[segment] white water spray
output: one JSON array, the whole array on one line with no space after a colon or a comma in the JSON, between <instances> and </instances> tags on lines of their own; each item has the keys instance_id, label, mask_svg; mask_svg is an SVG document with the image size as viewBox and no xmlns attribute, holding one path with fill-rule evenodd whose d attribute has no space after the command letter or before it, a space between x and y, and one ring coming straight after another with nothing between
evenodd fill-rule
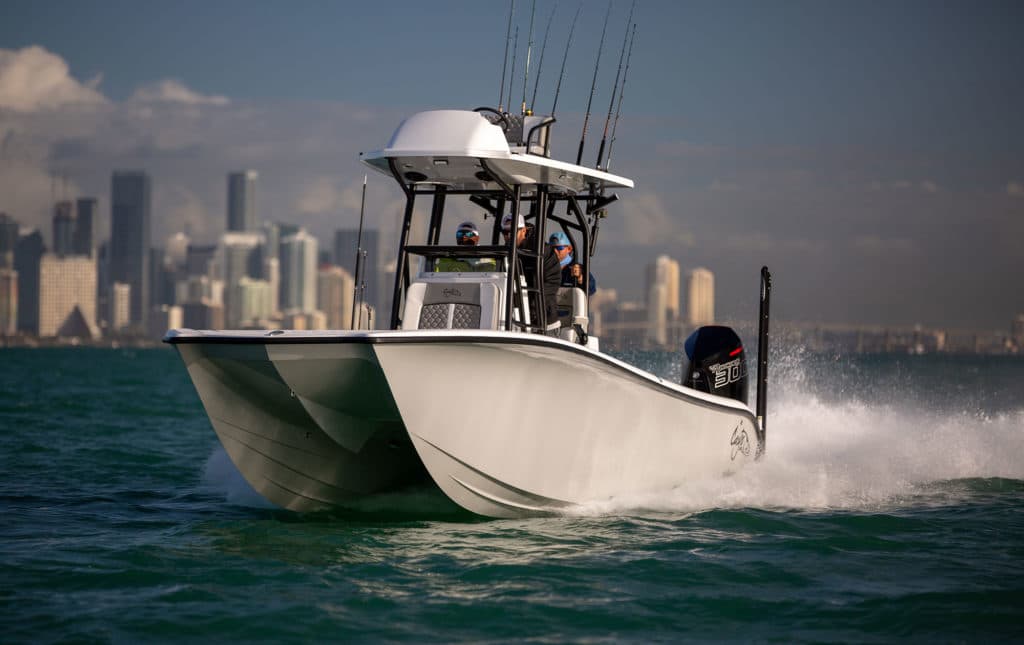
<instances>
[{"instance_id":1,"label":"white water spray","mask_svg":"<svg viewBox=\"0 0 1024 645\"><path fill-rule=\"evenodd\" d=\"M923 403L929 393L896 401L870 389L845 393L838 402L826 400L813 391L811 379L821 378L822 369L816 365L811 378L807 359L799 353L774 362L769 402L770 420L766 454L762 460L730 476L695 482L668 491L585 506L583 514L621 513L634 509L689 512L719 508L761 508L811 510L839 509L866 510L948 503L955 494L940 485L944 481L974 478L1024 479L1024 408L996 413L981 412L967 399L957 413L946 400L941 409Z\"/></svg>"},{"instance_id":2,"label":"white water spray","mask_svg":"<svg viewBox=\"0 0 1024 645\"><path fill-rule=\"evenodd\" d=\"M254 490L245 479L231 460L222 446L218 444L209 457L204 468L202 480L214 493L223 494L228 503L242 506L258 508L278 508Z\"/></svg>"}]
</instances>

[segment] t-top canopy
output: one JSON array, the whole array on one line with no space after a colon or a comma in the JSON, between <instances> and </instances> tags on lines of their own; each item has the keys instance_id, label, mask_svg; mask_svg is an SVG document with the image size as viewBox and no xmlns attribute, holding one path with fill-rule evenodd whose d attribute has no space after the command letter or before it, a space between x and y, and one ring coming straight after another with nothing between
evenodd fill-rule
<instances>
[{"instance_id":1,"label":"t-top canopy","mask_svg":"<svg viewBox=\"0 0 1024 645\"><path fill-rule=\"evenodd\" d=\"M493 124L479 112L458 110L437 110L417 113L405 120L396 130L385 149L362 154L363 162L385 174L392 175L389 160L394 160L403 181L413 184L436 184L459 190L498 190L503 182L508 185L546 185L559 192L577 193L590 188L634 188L634 182L627 178L537 155L514 151L510 148L500 127Z\"/></svg>"}]
</instances>

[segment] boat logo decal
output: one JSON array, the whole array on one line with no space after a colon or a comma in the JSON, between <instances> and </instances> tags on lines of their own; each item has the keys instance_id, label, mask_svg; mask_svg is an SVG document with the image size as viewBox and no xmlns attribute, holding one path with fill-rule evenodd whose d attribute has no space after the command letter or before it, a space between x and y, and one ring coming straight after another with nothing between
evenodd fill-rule
<instances>
[{"instance_id":1,"label":"boat logo decal","mask_svg":"<svg viewBox=\"0 0 1024 645\"><path fill-rule=\"evenodd\" d=\"M745 457L750 455L751 450L749 438L746 430L742 421L734 429L730 442L732 447L731 456L731 460L735 460L736 456L741 452Z\"/></svg>"},{"instance_id":2,"label":"boat logo decal","mask_svg":"<svg viewBox=\"0 0 1024 645\"><path fill-rule=\"evenodd\" d=\"M461 297L462 295L461 291L456 288L443 288L443 295L446 297Z\"/></svg>"},{"instance_id":3,"label":"boat logo decal","mask_svg":"<svg viewBox=\"0 0 1024 645\"><path fill-rule=\"evenodd\" d=\"M744 375L743 364L740 358L738 357L731 361L724 363L717 363L707 368L715 374L714 383L714 388L717 389L729 384L740 380Z\"/></svg>"}]
</instances>

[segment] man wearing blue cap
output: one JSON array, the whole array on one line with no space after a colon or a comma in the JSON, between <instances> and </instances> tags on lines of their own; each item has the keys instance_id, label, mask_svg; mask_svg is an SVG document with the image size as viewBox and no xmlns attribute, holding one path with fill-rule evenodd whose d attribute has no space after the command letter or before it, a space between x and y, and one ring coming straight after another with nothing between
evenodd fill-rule
<instances>
[{"instance_id":1,"label":"man wearing blue cap","mask_svg":"<svg viewBox=\"0 0 1024 645\"><path fill-rule=\"evenodd\" d=\"M567 235L561 231L556 231L549 236L548 244L553 248L561 266L561 286L583 287L583 279L582 266L574 261L573 248ZM589 295L593 296L596 291L596 280L591 272L589 276Z\"/></svg>"}]
</instances>

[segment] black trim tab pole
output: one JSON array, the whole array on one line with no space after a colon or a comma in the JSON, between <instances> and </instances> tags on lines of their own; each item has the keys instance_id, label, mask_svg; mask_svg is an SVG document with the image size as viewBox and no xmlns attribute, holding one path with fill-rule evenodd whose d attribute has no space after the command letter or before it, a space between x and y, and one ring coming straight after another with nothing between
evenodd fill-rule
<instances>
[{"instance_id":1,"label":"black trim tab pole","mask_svg":"<svg viewBox=\"0 0 1024 645\"><path fill-rule=\"evenodd\" d=\"M765 449L767 405L768 358L769 338L769 310L771 290L771 275L766 265L761 268L761 282L758 333L757 405L756 414L758 422L759 446L757 457L761 456Z\"/></svg>"}]
</instances>

